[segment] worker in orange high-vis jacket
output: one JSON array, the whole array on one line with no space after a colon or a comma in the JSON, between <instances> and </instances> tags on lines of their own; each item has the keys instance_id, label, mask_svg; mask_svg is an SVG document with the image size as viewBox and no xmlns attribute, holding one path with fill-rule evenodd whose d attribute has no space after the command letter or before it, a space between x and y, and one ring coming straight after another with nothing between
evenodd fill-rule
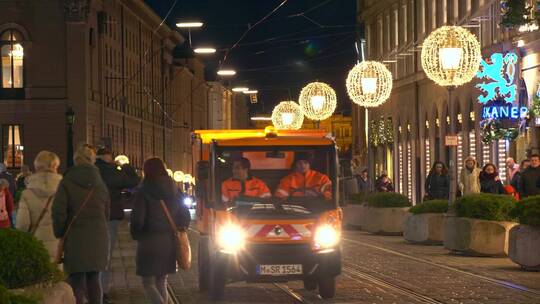
<instances>
[{"instance_id":1,"label":"worker in orange high-vis jacket","mask_svg":"<svg viewBox=\"0 0 540 304\"><path fill-rule=\"evenodd\" d=\"M307 196L312 197L321 196L328 200L332 198L332 186L331 181L327 175L321 173L311 169L311 163L310 165L311 158L306 154L300 153L296 155L293 170L291 173L282 179L276 191L275 196L283 199L291 196L294 197L303 197Z\"/></svg>"},{"instance_id":2,"label":"worker in orange high-vis jacket","mask_svg":"<svg viewBox=\"0 0 540 304\"><path fill-rule=\"evenodd\" d=\"M232 177L224 181L221 188L222 199L223 203L229 204L233 202L233 200L239 196L266 198L271 197L270 191L266 184L262 180L250 175L250 170L251 166L250 161L246 158L240 158L233 161L232 170Z\"/></svg>"}]
</instances>

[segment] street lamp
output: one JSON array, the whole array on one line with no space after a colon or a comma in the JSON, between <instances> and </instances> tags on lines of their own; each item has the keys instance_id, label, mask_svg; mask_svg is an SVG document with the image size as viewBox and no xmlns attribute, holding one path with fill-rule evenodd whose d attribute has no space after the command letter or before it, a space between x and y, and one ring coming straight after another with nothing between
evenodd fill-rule
<instances>
[{"instance_id":1,"label":"street lamp","mask_svg":"<svg viewBox=\"0 0 540 304\"><path fill-rule=\"evenodd\" d=\"M68 106L67 110L65 113L67 128L68 126L67 133L67 166L68 168L73 166L73 152L74 154L73 145L73 127L75 120L75 114L71 106Z\"/></svg>"},{"instance_id":2,"label":"street lamp","mask_svg":"<svg viewBox=\"0 0 540 304\"><path fill-rule=\"evenodd\" d=\"M181 171L175 171L173 174L173 179L176 181L174 182L181 183L183 181L184 173Z\"/></svg>"},{"instance_id":3,"label":"street lamp","mask_svg":"<svg viewBox=\"0 0 540 304\"><path fill-rule=\"evenodd\" d=\"M245 87L236 87L232 88L232 91L235 92L244 92L249 90L249 88Z\"/></svg>"},{"instance_id":4,"label":"street lamp","mask_svg":"<svg viewBox=\"0 0 540 304\"><path fill-rule=\"evenodd\" d=\"M293 101L283 101L278 104L272 111L272 122L276 129L281 130L296 130L301 128L304 119L304 115L301 108L298 104Z\"/></svg>"},{"instance_id":5,"label":"street lamp","mask_svg":"<svg viewBox=\"0 0 540 304\"><path fill-rule=\"evenodd\" d=\"M199 28L203 26L203 23L199 21L183 21L185 22L180 22L176 23L176 26L179 28L187 28L188 30L188 36L190 48L192 46L191 31L192 28Z\"/></svg>"},{"instance_id":6,"label":"street lamp","mask_svg":"<svg viewBox=\"0 0 540 304\"><path fill-rule=\"evenodd\" d=\"M232 76L236 75L236 71L231 69L221 69L217 71L217 74L221 76Z\"/></svg>"},{"instance_id":7,"label":"street lamp","mask_svg":"<svg viewBox=\"0 0 540 304\"><path fill-rule=\"evenodd\" d=\"M376 107L387 101L390 96L393 84L391 72L387 69L385 65L375 61L364 61L356 65L350 71L346 80L347 91L352 101L357 104L364 107Z\"/></svg>"},{"instance_id":8,"label":"street lamp","mask_svg":"<svg viewBox=\"0 0 540 304\"><path fill-rule=\"evenodd\" d=\"M194 49L194 52L198 54L214 54L216 51L216 49L211 47L199 47Z\"/></svg>"},{"instance_id":9,"label":"street lamp","mask_svg":"<svg viewBox=\"0 0 540 304\"><path fill-rule=\"evenodd\" d=\"M474 35L465 28L457 26L443 26L430 34L426 39L423 44L421 55L421 61L423 69L427 76L429 78L439 85L447 88L448 92L448 98L450 122L450 135L456 136L457 130L455 108L451 103L451 97L452 89L468 82L472 80L479 68L481 56L480 44L475 35ZM451 181L450 185L449 202L449 209L452 214L455 210L451 206L456 197L456 187L457 189L455 166L457 158L456 147L452 145L450 148L450 160L449 164Z\"/></svg>"},{"instance_id":10,"label":"street lamp","mask_svg":"<svg viewBox=\"0 0 540 304\"><path fill-rule=\"evenodd\" d=\"M130 163L129 158L125 155L117 155L114 160L117 164L121 166Z\"/></svg>"},{"instance_id":11,"label":"street lamp","mask_svg":"<svg viewBox=\"0 0 540 304\"><path fill-rule=\"evenodd\" d=\"M337 105L337 99L335 91L327 84L320 82L314 82L305 86L301 91L299 98L299 104L305 116L312 120L319 121L326 119L332 115Z\"/></svg>"}]
</instances>

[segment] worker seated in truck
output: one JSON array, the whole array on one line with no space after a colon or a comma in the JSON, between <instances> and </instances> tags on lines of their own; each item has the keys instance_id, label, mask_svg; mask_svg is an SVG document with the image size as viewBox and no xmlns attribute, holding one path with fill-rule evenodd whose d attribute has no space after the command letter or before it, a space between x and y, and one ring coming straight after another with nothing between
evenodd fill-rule
<instances>
[{"instance_id":1,"label":"worker seated in truck","mask_svg":"<svg viewBox=\"0 0 540 304\"><path fill-rule=\"evenodd\" d=\"M311 158L309 154L301 153L296 154L292 172L281 180L275 194L276 197L283 199L291 196L294 197L323 197L328 200L332 198L332 186L331 181L327 175L311 169Z\"/></svg>"},{"instance_id":2,"label":"worker seated in truck","mask_svg":"<svg viewBox=\"0 0 540 304\"><path fill-rule=\"evenodd\" d=\"M266 184L261 179L251 176L250 172L251 164L247 158L242 157L233 161L232 170L232 177L226 180L222 184L221 189L222 201L226 204L231 204L234 200L236 198L240 196L264 198L272 197L270 191Z\"/></svg>"}]
</instances>

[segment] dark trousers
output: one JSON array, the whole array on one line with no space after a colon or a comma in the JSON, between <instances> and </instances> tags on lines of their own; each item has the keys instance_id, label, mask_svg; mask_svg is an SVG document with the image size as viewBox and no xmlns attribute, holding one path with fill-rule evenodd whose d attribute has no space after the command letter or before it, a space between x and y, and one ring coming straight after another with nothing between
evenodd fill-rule
<instances>
[{"instance_id":1,"label":"dark trousers","mask_svg":"<svg viewBox=\"0 0 540 304\"><path fill-rule=\"evenodd\" d=\"M84 273L74 273L69 275L68 281L72 288L76 299L76 304L84 304L85 295L88 300L88 304L102 304L103 297L101 284L100 279L100 272L86 272Z\"/></svg>"}]
</instances>

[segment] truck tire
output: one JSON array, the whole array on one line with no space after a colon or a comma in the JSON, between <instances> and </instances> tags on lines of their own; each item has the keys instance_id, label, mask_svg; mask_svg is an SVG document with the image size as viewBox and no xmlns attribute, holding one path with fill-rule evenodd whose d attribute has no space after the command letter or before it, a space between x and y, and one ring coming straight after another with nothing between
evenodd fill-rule
<instances>
[{"instance_id":1,"label":"truck tire","mask_svg":"<svg viewBox=\"0 0 540 304\"><path fill-rule=\"evenodd\" d=\"M210 276L209 265L209 259L208 238L201 238L198 245L198 283L200 292L206 292L209 287Z\"/></svg>"},{"instance_id":2,"label":"truck tire","mask_svg":"<svg viewBox=\"0 0 540 304\"><path fill-rule=\"evenodd\" d=\"M335 277L325 276L323 276L318 279L319 295L324 299L330 299L334 297L335 293L336 286Z\"/></svg>"},{"instance_id":3,"label":"truck tire","mask_svg":"<svg viewBox=\"0 0 540 304\"><path fill-rule=\"evenodd\" d=\"M303 280L304 285L304 289L308 291L312 291L316 289L317 289L317 280L314 278L307 278Z\"/></svg>"},{"instance_id":4,"label":"truck tire","mask_svg":"<svg viewBox=\"0 0 540 304\"><path fill-rule=\"evenodd\" d=\"M218 256L212 264L210 271L210 278L209 293L211 300L216 301L222 300L224 297L225 288L227 280L227 265L226 261Z\"/></svg>"}]
</instances>

